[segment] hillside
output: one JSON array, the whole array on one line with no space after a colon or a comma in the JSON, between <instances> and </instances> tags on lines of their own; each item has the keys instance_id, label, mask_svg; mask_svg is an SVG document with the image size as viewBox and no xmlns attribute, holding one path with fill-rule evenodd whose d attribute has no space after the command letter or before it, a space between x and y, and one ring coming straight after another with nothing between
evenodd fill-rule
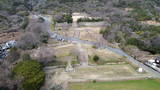
<instances>
[{"instance_id":1,"label":"hillside","mask_svg":"<svg viewBox=\"0 0 160 90\"><path fill-rule=\"evenodd\" d=\"M1 0L0 3L0 15L1 23L2 23L0 27L3 29L13 26L13 24L22 24L22 23L24 19L22 19L30 13L28 12L37 12L41 13L52 14L57 16L57 19L62 13L81 12L85 12L94 16L98 16L106 18L110 17L111 18L115 19L120 17L127 18L125 19L134 17L137 20L143 20L150 19L159 21L159 16L158 12L160 12L160 8L158 7L160 3L160 1L158 0ZM123 11L127 9L125 8L130 8L135 9L132 15L129 15L127 12ZM136 18L133 14L136 13L134 14L138 13L138 17L136 14Z\"/></svg>"}]
</instances>

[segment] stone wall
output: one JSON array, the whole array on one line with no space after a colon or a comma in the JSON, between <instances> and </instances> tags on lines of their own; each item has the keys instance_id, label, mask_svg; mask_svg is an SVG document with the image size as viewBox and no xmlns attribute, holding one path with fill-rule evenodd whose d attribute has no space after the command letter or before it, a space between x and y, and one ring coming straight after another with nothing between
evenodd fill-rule
<instances>
[{"instance_id":1,"label":"stone wall","mask_svg":"<svg viewBox=\"0 0 160 90\"><path fill-rule=\"evenodd\" d=\"M71 26L72 28L72 24L73 23L69 24L65 22L66 23L56 23L55 30L68 30Z\"/></svg>"},{"instance_id":2,"label":"stone wall","mask_svg":"<svg viewBox=\"0 0 160 90\"><path fill-rule=\"evenodd\" d=\"M82 22L78 23L78 26L81 27L86 27L84 26L93 27L103 27L109 25L108 23L103 21L104 22Z\"/></svg>"}]
</instances>

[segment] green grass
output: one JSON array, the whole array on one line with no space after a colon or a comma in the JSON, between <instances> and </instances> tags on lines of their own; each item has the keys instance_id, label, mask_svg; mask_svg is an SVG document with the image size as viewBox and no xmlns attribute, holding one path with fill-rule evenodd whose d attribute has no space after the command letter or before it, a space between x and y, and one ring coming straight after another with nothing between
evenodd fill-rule
<instances>
[{"instance_id":1,"label":"green grass","mask_svg":"<svg viewBox=\"0 0 160 90\"><path fill-rule=\"evenodd\" d=\"M160 80L155 80L150 79L146 80L135 80L125 81L109 82L94 82L96 83L92 82L78 83L70 83L69 86L69 90L160 90Z\"/></svg>"},{"instance_id":2,"label":"green grass","mask_svg":"<svg viewBox=\"0 0 160 90\"><path fill-rule=\"evenodd\" d=\"M125 59L127 59L123 57L121 58L117 58L113 57L115 58L111 57L106 57L108 58L101 57L98 55L93 55L94 56L90 56L89 59L89 63L91 64L102 65L106 65L107 64L108 66L109 63L113 63L117 64L121 62L125 62ZM94 59L94 57L97 56L100 58L96 61Z\"/></svg>"},{"instance_id":3,"label":"green grass","mask_svg":"<svg viewBox=\"0 0 160 90\"><path fill-rule=\"evenodd\" d=\"M53 32L55 29L55 24L51 23L53 24L50 24L50 27Z\"/></svg>"}]
</instances>

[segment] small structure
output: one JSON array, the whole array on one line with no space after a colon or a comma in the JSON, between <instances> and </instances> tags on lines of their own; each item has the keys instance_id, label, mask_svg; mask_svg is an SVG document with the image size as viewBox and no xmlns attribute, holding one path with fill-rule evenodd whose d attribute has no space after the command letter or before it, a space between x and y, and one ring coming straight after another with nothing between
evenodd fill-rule
<instances>
[{"instance_id":1,"label":"small structure","mask_svg":"<svg viewBox=\"0 0 160 90\"><path fill-rule=\"evenodd\" d=\"M72 13L73 22L77 22L78 19L83 18L89 18L90 16L89 15L85 13L81 13L75 12L76 13Z\"/></svg>"},{"instance_id":2,"label":"small structure","mask_svg":"<svg viewBox=\"0 0 160 90\"><path fill-rule=\"evenodd\" d=\"M143 68L138 68L138 72L141 73L145 72L144 71Z\"/></svg>"},{"instance_id":3,"label":"small structure","mask_svg":"<svg viewBox=\"0 0 160 90\"><path fill-rule=\"evenodd\" d=\"M68 72L75 72L74 68L72 66L70 61L69 60L65 71Z\"/></svg>"}]
</instances>

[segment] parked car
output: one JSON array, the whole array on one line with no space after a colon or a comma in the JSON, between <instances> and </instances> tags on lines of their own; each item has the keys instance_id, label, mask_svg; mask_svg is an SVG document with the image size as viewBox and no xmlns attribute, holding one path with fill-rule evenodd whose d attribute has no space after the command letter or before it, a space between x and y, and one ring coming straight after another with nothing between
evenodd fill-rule
<instances>
[{"instance_id":1,"label":"parked car","mask_svg":"<svg viewBox=\"0 0 160 90\"><path fill-rule=\"evenodd\" d=\"M17 45L15 44L17 44L15 40L11 40L13 41L9 41L2 45L0 45L0 59L2 59L6 57L8 55L9 49L15 46Z\"/></svg>"},{"instance_id":2,"label":"parked car","mask_svg":"<svg viewBox=\"0 0 160 90\"><path fill-rule=\"evenodd\" d=\"M155 59L155 62L159 68L160 66L160 56Z\"/></svg>"},{"instance_id":3,"label":"parked car","mask_svg":"<svg viewBox=\"0 0 160 90\"><path fill-rule=\"evenodd\" d=\"M144 63L146 65L159 72L160 72L160 68L158 66L156 62L156 60L152 59L150 60L148 60L148 61Z\"/></svg>"}]
</instances>

